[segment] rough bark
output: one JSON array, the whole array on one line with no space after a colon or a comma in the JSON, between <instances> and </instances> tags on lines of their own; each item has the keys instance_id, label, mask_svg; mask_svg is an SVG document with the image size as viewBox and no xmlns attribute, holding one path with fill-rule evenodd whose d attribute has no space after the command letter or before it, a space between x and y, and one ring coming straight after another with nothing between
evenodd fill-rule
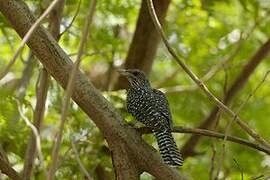
<instances>
[{"instance_id":1,"label":"rough bark","mask_svg":"<svg viewBox=\"0 0 270 180\"><path fill-rule=\"evenodd\" d=\"M270 50L270 39L268 39L251 58L234 81L226 93L224 97L224 101L223 101L225 105L229 104L233 98L238 93L248 80L249 78L256 68L268 54ZM196 145L200 142L201 136L196 135L192 135L189 140L185 143L182 149L183 156L186 157L194 155L196 155L195 149ZM207 129L211 128L212 125L215 124L219 110L219 108L215 106L209 114L202 122L198 127L198 128L203 129Z\"/></svg>"},{"instance_id":2,"label":"rough bark","mask_svg":"<svg viewBox=\"0 0 270 180\"><path fill-rule=\"evenodd\" d=\"M124 144L125 143L117 143L113 145L115 149L112 153L112 157L115 174L115 178L118 180L127 180L125 179L132 180L139 180L140 174L141 172L134 162L133 157L132 159L132 154L129 154L129 151Z\"/></svg>"},{"instance_id":3,"label":"rough bark","mask_svg":"<svg viewBox=\"0 0 270 180\"><path fill-rule=\"evenodd\" d=\"M17 172L4 160L0 157L0 172L3 173L9 177L10 179L15 180L21 180L21 179Z\"/></svg>"},{"instance_id":4,"label":"rough bark","mask_svg":"<svg viewBox=\"0 0 270 180\"><path fill-rule=\"evenodd\" d=\"M50 82L50 76L49 76L47 71L43 68L40 73L40 82L37 88L36 94L37 100L35 109L34 114L34 124L38 131L40 131L41 125L43 120L47 95L48 89ZM25 155L25 157L23 175L23 179L26 180L31 179L31 176L33 167L33 163L35 158L36 152L36 139L35 134L31 132ZM49 26L48 28L51 33L52 36L58 41L59 39L60 27L62 15L65 0L61 0L55 7L51 12L49 16ZM35 59L31 59L32 61Z\"/></svg>"},{"instance_id":5,"label":"rough bark","mask_svg":"<svg viewBox=\"0 0 270 180\"><path fill-rule=\"evenodd\" d=\"M112 106L100 93L92 84L83 73L79 72L76 77L74 92L72 98L79 106L93 121L103 134L113 154L118 150L113 146L117 142L125 145L126 151L132 154L131 162L136 164L136 166L145 171L160 179L183 179L176 170L169 167L163 163L160 157L153 149L153 148L142 140L139 133L125 124L123 120ZM72 68L72 62L67 55L61 48L50 34L43 27L39 27L32 35L27 44L32 50L35 55L60 85L65 88L67 84L69 75ZM20 36L23 37L34 22L34 17L22 0L0 0L0 10Z\"/></svg>"},{"instance_id":6,"label":"rough bark","mask_svg":"<svg viewBox=\"0 0 270 180\"><path fill-rule=\"evenodd\" d=\"M148 11L147 5L145 0L142 0L141 7L139 15L137 22L136 28L128 53L126 60L124 64L124 68L131 69L139 69L143 70L146 74L150 73L160 39L158 33L155 28ZM154 4L156 11L158 17L161 23L164 24L165 18L170 2L170 0L154 0ZM127 82L126 79L120 76L117 81L114 89L121 89L127 86Z\"/></svg>"}]
</instances>

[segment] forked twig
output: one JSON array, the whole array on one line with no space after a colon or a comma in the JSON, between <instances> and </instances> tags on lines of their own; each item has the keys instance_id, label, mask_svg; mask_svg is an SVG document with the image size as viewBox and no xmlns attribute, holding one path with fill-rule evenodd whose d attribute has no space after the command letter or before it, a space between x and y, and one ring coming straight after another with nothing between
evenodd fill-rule
<instances>
[{"instance_id":1,"label":"forked twig","mask_svg":"<svg viewBox=\"0 0 270 180\"><path fill-rule=\"evenodd\" d=\"M79 67L84 50L85 44L86 44L88 35L94 12L96 5L96 0L92 0L90 4L88 14L86 18L86 23L83 30L82 35L82 39L80 43L78 55L76 60L72 68L70 76L68 82L66 90L66 94L64 98L63 106L62 110L60 126L59 131L57 135L56 142L53 148L52 155L52 162L50 167L48 176L48 180L50 180L54 179L54 175L56 170L58 160L58 156L61 144L62 137L63 135L64 125L67 117L68 111L68 107L70 103L70 98L71 98L74 87L75 82L75 78L77 74L77 71Z\"/></svg>"},{"instance_id":2,"label":"forked twig","mask_svg":"<svg viewBox=\"0 0 270 180\"><path fill-rule=\"evenodd\" d=\"M0 74L0 80L7 74L12 66L15 62L17 58L22 50L24 46L28 41L31 36L35 31L40 24L43 19L49 14L60 0L54 0L50 5L44 12L36 21L31 27L26 34L22 40L19 46L14 55L9 63Z\"/></svg>"},{"instance_id":3,"label":"forked twig","mask_svg":"<svg viewBox=\"0 0 270 180\"><path fill-rule=\"evenodd\" d=\"M229 115L233 118L235 118L236 123L246 132L261 144L270 149L270 147L269 143L258 134L239 118L236 113L235 113L218 99L218 98L209 91L207 87L190 69L176 54L173 49L170 45L167 39L155 12L155 11L152 0L147 0L148 9L151 16L153 22L165 45L170 53L174 59L183 69L189 76L200 88L208 97L210 101L212 101L223 111Z\"/></svg>"}]
</instances>

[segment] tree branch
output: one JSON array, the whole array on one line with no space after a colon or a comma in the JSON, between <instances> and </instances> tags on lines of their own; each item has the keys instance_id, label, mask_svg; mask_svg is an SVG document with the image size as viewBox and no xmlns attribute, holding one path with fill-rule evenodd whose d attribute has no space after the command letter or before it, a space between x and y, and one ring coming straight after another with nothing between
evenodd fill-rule
<instances>
[{"instance_id":1,"label":"tree branch","mask_svg":"<svg viewBox=\"0 0 270 180\"><path fill-rule=\"evenodd\" d=\"M69 26L65 27L65 29L58 35L59 39L71 28L76 18L80 11L81 4L81 0L79 0L79 2L77 6L77 8L73 17L71 21L68 25Z\"/></svg>"},{"instance_id":2,"label":"tree branch","mask_svg":"<svg viewBox=\"0 0 270 180\"><path fill-rule=\"evenodd\" d=\"M21 179L18 173L4 160L0 157L0 171L9 177L10 179L15 180L21 180Z\"/></svg>"},{"instance_id":3,"label":"tree branch","mask_svg":"<svg viewBox=\"0 0 270 180\"><path fill-rule=\"evenodd\" d=\"M34 112L34 125L39 133L43 119L47 94L49 83L49 76L45 69L42 69L40 73L40 82L38 87L36 93L37 100ZM35 133L31 132L25 155L24 165L23 174L23 179L27 180L30 179L32 173L33 165L33 160L34 162L37 146Z\"/></svg>"},{"instance_id":4,"label":"tree branch","mask_svg":"<svg viewBox=\"0 0 270 180\"><path fill-rule=\"evenodd\" d=\"M219 133L214 131L203 129L190 128L181 126L177 126L173 128L172 132L176 133L180 133L197 134L195 135L210 137L220 139L224 139L225 135L226 134ZM238 137L232 136L227 135L227 137L226 141L228 141L243 145L247 146L254 149L258 150L267 154L270 155L270 150L259 144L254 143L244 139ZM142 134L147 134L152 133L151 129L143 127L136 130Z\"/></svg>"},{"instance_id":5,"label":"tree branch","mask_svg":"<svg viewBox=\"0 0 270 180\"><path fill-rule=\"evenodd\" d=\"M269 143L258 134L252 129L244 122L229 108L224 104L208 90L207 86L194 74L186 64L182 62L182 61L176 54L166 38L165 34L160 24L156 14L155 11L152 0L147 0L148 7L153 21L157 30L162 38L163 41L168 50L175 60L183 69L189 76L200 88L208 97L210 101L214 102L217 107L233 118L235 118L235 122L247 133L257 141L266 147L270 149L270 147Z\"/></svg>"},{"instance_id":6,"label":"tree branch","mask_svg":"<svg viewBox=\"0 0 270 180\"><path fill-rule=\"evenodd\" d=\"M34 112L34 125L39 132L40 130L44 116L45 106L47 97L48 89L50 82L50 77L48 73L44 67L40 72L40 82L36 82L38 83L36 89L36 104ZM26 152L25 155L24 167L23 172L23 179L26 180L31 179L32 172L33 166L33 160L34 162L37 147L36 146L35 135L31 132L29 139ZM48 28L54 38L58 41L59 39L60 26L62 17L62 14L65 2L64 0L60 0L51 11L49 15L49 26Z\"/></svg>"},{"instance_id":7,"label":"tree branch","mask_svg":"<svg viewBox=\"0 0 270 180\"><path fill-rule=\"evenodd\" d=\"M154 26L154 25L151 21L151 17L148 11L146 1L142 0L139 14L134 35L128 51L128 53L124 64L124 68L129 69L142 69L146 74L150 73L160 39L157 31ZM154 5L156 9L156 12L161 24L164 24L166 14L171 0L154 0ZM128 83L126 79L121 76L118 77L114 90L121 89L127 87Z\"/></svg>"},{"instance_id":8,"label":"tree branch","mask_svg":"<svg viewBox=\"0 0 270 180\"><path fill-rule=\"evenodd\" d=\"M39 132L37 129L24 114L22 110L22 108L19 101L17 100L16 100L18 108L19 113L21 117L24 121L25 123L31 130L34 135L34 138L36 147L40 162L43 172L44 170L45 176L46 174L44 162L44 160L41 148L41 144Z\"/></svg>"},{"instance_id":9,"label":"tree branch","mask_svg":"<svg viewBox=\"0 0 270 180\"><path fill-rule=\"evenodd\" d=\"M55 6L60 0L54 0L41 16L38 19L31 27L27 32L20 44L19 47L14 54L14 55L10 62L9 63L0 74L0 80L7 74L12 66L15 62L20 53L24 46L27 42L31 36L35 31L44 18L48 15Z\"/></svg>"},{"instance_id":10,"label":"tree branch","mask_svg":"<svg viewBox=\"0 0 270 180\"><path fill-rule=\"evenodd\" d=\"M73 137L71 137L70 140L71 140L71 144L73 152L75 156L75 158L77 162L79 165L81 172L86 176L87 180L93 180L93 178L92 178L87 170L81 161L79 155L78 151L75 145L75 141Z\"/></svg>"},{"instance_id":11,"label":"tree branch","mask_svg":"<svg viewBox=\"0 0 270 180\"><path fill-rule=\"evenodd\" d=\"M248 79L254 71L256 68L263 60L266 57L270 50L270 39L268 39L258 50L251 58L246 65L245 65L240 73L234 81L231 86L226 93L224 97L224 104L229 104L233 98L235 96L248 80ZM189 140L185 143L182 149L183 153L185 157L192 155L194 152L194 150L200 139L200 136L194 135L192 135ZM219 109L216 105L210 113L202 122L198 127L198 128L207 129L211 127L215 122L216 117L218 113Z\"/></svg>"},{"instance_id":12,"label":"tree branch","mask_svg":"<svg viewBox=\"0 0 270 180\"><path fill-rule=\"evenodd\" d=\"M161 158L151 146L144 142L136 130L126 125L121 117L113 107L100 93L85 76L79 71L77 74L75 81L75 88L72 97L82 110L87 114L100 130L105 138L113 155L117 152L117 146L115 142L124 144L133 158L131 162L136 164L141 169L148 172L154 176L165 180L169 179L176 180L183 179L177 170L171 168L163 163ZM33 51L36 56L41 62L47 70L56 80L61 85L66 88L70 72L72 68L72 62L68 56L60 47L50 34L43 27L38 27L29 40L27 44ZM22 0L0 0L0 10L20 36L23 37L27 32L35 20L33 16Z\"/></svg>"},{"instance_id":13,"label":"tree branch","mask_svg":"<svg viewBox=\"0 0 270 180\"><path fill-rule=\"evenodd\" d=\"M56 142L53 148L52 155L52 160L48 176L48 180L53 180L57 165L59 152L61 144L64 129L64 125L68 115L68 108L70 104L70 99L72 95L75 84L75 79L81 60L81 58L83 54L89 31L91 23L92 23L93 16L96 6L96 0L92 0L89 6L88 14L87 15L85 20L86 20L81 37L82 39L80 43L79 50L76 61L73 66L68 81L67 85L66 92L63 102L63 106L61 114L61 119L60 123L59 132L57 133Z\"/></svg>"}]
</instances>

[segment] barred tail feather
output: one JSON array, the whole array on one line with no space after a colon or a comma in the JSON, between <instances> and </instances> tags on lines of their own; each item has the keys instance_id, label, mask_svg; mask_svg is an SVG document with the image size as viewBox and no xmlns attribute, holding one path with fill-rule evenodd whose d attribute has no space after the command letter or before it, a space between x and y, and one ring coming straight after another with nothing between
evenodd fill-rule
<instances>
[{"instance_id":1,"label":"barred tail feather","mask_svg":"<svg viewBox=\"0 0 270 180\"><path fill-rule=\"evenodd\" d=\"M176 144L170 131L156 131L154 133L158 143L160 153L165 163L171 166L182 166L183 163L183 159L181 154L177 148Z\"/></svg>"}]
</instances>

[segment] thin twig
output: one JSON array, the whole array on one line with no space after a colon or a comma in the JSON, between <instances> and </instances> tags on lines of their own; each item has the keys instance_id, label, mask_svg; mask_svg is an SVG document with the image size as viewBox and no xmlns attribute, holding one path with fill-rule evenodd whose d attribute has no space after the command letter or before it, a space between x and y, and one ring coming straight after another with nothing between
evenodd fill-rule
<instances>
[{"instance_id":1,"label":"thin twig","mask_svg":"<svg viewBox=\"0 0 270 180\"><path fill-rule=\"evenodd\" d=\"M228 66L228 63L233 60L240 51L244 43L250 36L259 23L259 20L256 24L255 22L254 24L247 32L244 38L242 33L241 32L240 39L236 44L236 46L229 55L225 56L222 60L218 60L221 62L218 64L216 64L212 66L206 74L202 76L201 80L204 82L208 81L214 77L216 73L217 73L226 66ZM169 93L182 92L198 90L196 89L200 88L196 85L191 85L189 86L177 86L168 88L164 88L164 92ZM167 82L167 80L169 80L176 76L180 69L178 69L170 75L159 83L156 87L159 88L161 88L163 84Z\"/></svg>"},{"instance_id":2,"label":"thin twig","mask_svg":"<svg viewBox=\"0 0 270 180\"><path fill-rule=\"evenodd\" d=\"M48 90L48 89L50 82L50 77L46 69L44 68L40 71L39 75L38 80L36 84L36 104L34 112L34 124L38 131L40 130L44 116L45 107ZM63 9L65 4L65 0L59 0L58 2L50 13L49 16L49 23L48 28L53 37L58 41L59 39L58 37L59 33L62 16ZM35 137L33 133L31 133L30 136L29 140L25 157L23 175L23 179L26 180L31 179L31 176L33 167L33 163L35 158L36 148Z\"/></svg>"},{"instance_id":3,"label":"thin twig","mask_svg":"<svg viewBox=\"0 0 270 180\"><path fill-rule=\"evenodd\" d=\"M24 46L28 41L31 36L35 31L41 22L53 9L58 2L62 0L54 0L50 5L44 12L36 21L31 27L22 40L19 46L10 62L4 69L0 74L0 80L7 74L12 66L15 62L18 56L22 50Z\"/></svg>"},{"instance_id":4,"label":"thin twig","mask_svg":"<svg viewBox=\"0 0 270 180\"><path fill-rule=\"evenodd\" d=\"M70 98L71 98L74 87L75 81L75 76L76 78L78 68L80 64L82 55L83 55L85 44L86 44L89 31L96 5L96 0L92 0L90 4L88 14L86 18L86 23L83 30L82 35L82 39L80 43L78 55L76 61L73 66L68 82L66 92L64 99L62 111L59 132L58 131L56 142L53 148L52 157L52 162L50 167L48 176L48 180L53 180L56 169L58 158L59 151L60 149L64 126L67 116L68 111L68 107L70 103Z\"/></svg>"},{"instance_id":5,"label":"thin twig","mask_svg":"<svg viewBox=\"0 0 270 180\"><path fill-rule=\"evenodd\" d=\"M64 34L70 29L78 14L80 9L81 4L81 0L79 0L79 2L77 8L73 17L71 21L67 27L63 30L64 31L59 34L59 38Z\"/></svg>"},{"instance_id":6,"label":"thin twig","mask_svg":"<svg viewBox=\"0 0 270 180\"><path fill-rule=\"evenodd\" d=\"M241 174L241 180L245 179L243 177L243 170L242 169L236 160L237 159L233 159L233 160L235 163Z\"/></svg>"},{"instance_id":7,"label":"thin twig","mask_svg":"<svg viewBox=\"0 0 270 180\"><path fill-rule=\"evenodd\" d=\"M71 140L72 149L75 155L75 158L77 162L79 165L80 169L84 175L85 175L88 180L92 180L93 179L88 172L82 163L80 159L79 154L75 145L74 138L72 137L70 138Z\"/></svg>"},{"instance_id":8,"label":"thin twig","mask_svg":"<svg viewBox=\"0 0 270 180\"><path fill-rule=\"evenodd\" d=\"M229 108L224 104L215 96L210 92L205 84L192 72L186 64L182 62L182 61L176 54L166 38L165 34L163 30L155 12L155 11L152 0L147 0L147 3L152 20L164 43L170 53L175 60L183 69L189 76L200 88L208 97L210 101L212 101L223 111L229 115L233 118L235 118L236 123L246 132L261 144L268 148L270 151L270 146L268 142L264 139L239 118L236 113L235 113Z\"/></svg>"},{"instance_id":9,"label":"thin twig","mask_svg":"<svg viewBox=\"0 0 270 180\"><path fill-rule=\"evenodd\" d=\"M210 179L213 180L215 179L214 173L215 171L215 164L216 156L217 152L216 154L215 144L214 144L215 142L214 141L210 144L213 146L212 149L213 153L211 159L211 164L210 175ZM219 123L220 115L221 115L220 112L218 112L216 117L215 122L213 129L213 131L217 131L217 128ZM226 83L224 83L224 89L226 89ZM218 173L219 169L218 167L216 171L217 171Z\"/></svg>"},{"instance_id":10,"label":"thin twig","mask_svg":"<svg viewBox=\"0 0 270 180\"><path fill-rule=\"evenodd\" d=\"M212 142L211 145L212 153L211 162L209 174L209 179L212 180L213 180L214 173L215 169L215 165L216 153L216 148L214 142Z\"/></svg>"},{"instance_id":11,"label":"thin twig","mask_svg":"<svg viewBox=\"0 0 270 180\"><path fill-rule=\"evenodd\" d=\"M22 108L19 101L16 99L15 99L17 103L18 107L18 110L22 118L26 124L32 131L35 137L36 145L37 152L39 157L41 166L44 171L45 176L46 174L44 162L44 159L42 154L41 145L40 137L39 133L37 129L24 114L22 110Z\"/></svg>"},{"instance_id":12,"label":"thin twig","mask_svg":"<svg viewBox=\"0 0 270 180\"><path fill-rule=\"evenodd\" d=\"M172 131L172 132L177 133L181 133L194 134L209 137L220 139L224 139L225 135L221 133L209 130L204 129L192 128L185 127L181 126L175 126ZM258 150L267 154L270 155L270 150L263 146L259 144L251 142L247 140L234 136L228 136L227 139L227 141L233 142L239 144L247 146L254 149ZM152 133L152 130L150 128L146 128L145 127L137 129L139 133L143 134L147 134Z\"/></svg>"},{"instance_id":13,"label":"thin twig","mask_svg":"<svg viewBox=\"0 0 270 180\"><path fill-rule=\"evenodd\" d=\"M257 180L263 178L264 178L264 180L268 179L267 178L267 176L265 179L265 175L261 175L254 177L250 178L250 180ZM270 176L269 177L270 179Z\"/></svg>"},{"instance_id":14,"label":"thin twig","mask_svg":"<svg viewBox=\"0 0 270 180\"><path fill-rule=\"evenodd\" d=\"M221 151L221 155L217 165L216 176L212 178L215 180L217 180L221 169L222 168L222 164L225 158L225 145L224 143L227 138L226 136L229 134L226 135L226 133L223 142ZM228 76L226 67L224 65L224 71L225 75L224 79L223 94L223 100L226 96L227 92ZM220 111L218 111L218 116L220 116ZM219 119L218 121L215 122L218 123L219 123Z\"/></svg>"},{"instance_id":15,"label":"thin twig","mask_svg":"<svg viewBox=\"0 0 270 180\"><path fill-rule=\"evenodd\" d=\"M244 107L250 99L257 91L263 84L266 80L266 79L268 76L270 72L270 68L269 70L267 70L263 78L258 84L252 92L248 95L246 99L239 107L236 112L237 116L240 112ZM225 153L226 143L227 137L229 133L229 131L232 125L235 120L235 118L234 118L230 120L226 126L224 136L225 134L222 146L221 158L219 164L220 169L225 158Z\"/></svg>"},{"instance_id":16,"label":"thin twig","mask_svg":"<svg viewBox=\"0 0 270 180\"><path fill-rule=\"evenodd\" d=\"M42 69L39 74L39 76L36 87L36 98L37 96L36 104L34 112L34 124L37 131L40 131L41 126L44 116L45 106L46 100L50 79L48 74L45 69ZM34 133L31 133L29 140L25 157L23 175L23 179L28 180L26 179L30 179L32 172L33 166L33 162L35 157L37 144L35 140L36 140L36 137Z\"/></svg>"}]
</instances>

